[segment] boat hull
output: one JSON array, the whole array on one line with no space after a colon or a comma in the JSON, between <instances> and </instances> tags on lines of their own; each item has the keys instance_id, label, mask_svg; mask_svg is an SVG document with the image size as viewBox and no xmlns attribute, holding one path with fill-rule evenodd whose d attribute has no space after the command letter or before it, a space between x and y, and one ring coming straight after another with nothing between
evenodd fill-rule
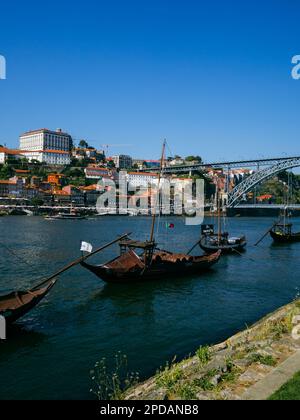
<instances>
[{"instance_id":1,"label":"boat hull","mask_svg":"<svg viewBox=\"0 0 300 420\"><path fill-rule=\"evenodd\" d=\"M300 233L290 234L284 234L278 233L274 231L270 231L270 234L274 242L283 244L286 243L291 243L300 242Z\"/></svg>"},{"instance_id":2,"label":"boat hull","mask_svg":"<svg viewBox=\"0 0 300 420\"><path fill-rule=\"evenodd\" d=\"M44 299L56 283L56 280L52 280L44 287L26 292L17 292L1 297L0 298L0 315L4 317L7 324L11 324L17 321L24 316L38 305L42 299Z\"/></svg>"},{"instance_id":3,"label":"boat hull","mask_svg":"<svg viewBox=\"0 0 300 420\"><path fill-rule=\"evenodd\" d=\"M224 254L229 254L246 251L245 250L245 249L247 245L247 241L245 240L240 242L240 243L232 245L226 244L222 245L211 245L206 242L206 238L202 238L199 244L200 248L206 252L207 253L214 253L218 251L219 250Z\"/></svg>"},{"instance_id":4,"label":"boat hull","mask_svg":"<svg viewBox=\"0 0 300 420\"><path fill-rule=\"evenodd\" d=\"M161 262L152 263L150 267L145 268L140 268L126 271L110 268L109 265L92 265L82 262L81 265L88 270L104 281L110 283L139 282L154 280L163 280L172 277L176 277L187 276L193 274L202 274L208 270L219 261L221 253L218 252L213 255L208 255L201 257L195 257L195 260L191 261Z\"/></svg>"}]
</instances>

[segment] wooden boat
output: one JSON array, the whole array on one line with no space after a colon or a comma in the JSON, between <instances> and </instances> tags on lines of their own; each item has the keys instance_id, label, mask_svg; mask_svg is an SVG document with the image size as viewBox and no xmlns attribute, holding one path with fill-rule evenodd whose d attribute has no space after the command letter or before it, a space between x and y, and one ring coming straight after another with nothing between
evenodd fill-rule
<instances>
[{"instance_id":1,"label":"wooden boat","mask_svg":"<svg viewBox=\"0 0 300 420\"><path fill-rule=\"evenodd\" d=\"M247 245L247 238L243 235L236 237L230 237L228 232L222 231L222 224L221 220L222 212L222 200L220 196L220 189L218 184L217 189L217 195L216 199L217 205L218 233L215 232L215 228L213 224L206 225L202 225L201 230L202 235L200 240L199 245L201 249L208 253L214 253L218 251L218 250L222 252L222 254L239 253L243 252ZM224 220L226 217L226 213L224 213Z\"/></svg>"},{"instance_id":2,"label":"wooden boat","mask_svg":"<svg viewBox=\"0 0 300 420\"><path fill-rule=\"evenodd\" d=\"M273 225L269 232L274 242L281 244L287 243L300 242L300 232L292 232L293 225L291 222L291 217L292 215L289 209L292 185L291 181L290 174L288 174L288 181L287 190L285 191L286 195L286 200L284 209L280 212L279 221Z\"/></svg>"},{"instance_id":3,"label":"wooden boat","mask_svg":"<svg viewBox=\"0 0 300 420\"><path fill-rule=\"evenodd\" d=\"M221 232L217 234L214 231L214 226L210 224L208 229L207 225L202 227L202 237L199 243L200 247L207 253L213 253L219 250L224 254L232 253L236 252L237 253L244 251L247 244L246 236L234 237L230 237L227 232Z\"/></svg>"},{"instance_id":4,"label":"wooden boat","mask_svg":"<svg viewBox=\"0 0 300 420\"><path fill-rule=\"evenodd\" d=\"M139 242L129 240L120 242L121 255L103 265L92 265L82 261L81 265L93 273L104 281L110 283L118 283L138 281L154 280L158 279L162 280L171 276L175 277L184 276L192 274L202 274L219 261L221 253L220 250L211 255L198 256L194 257L187 254L177 254L162 250L157 250L155 242Z\"/></svg>"},{"instance_id":5,"label":"wooden boat","mask_svg":"<svg viewBox=\"0 0 300 420\"><path fill-rule=\"evenodd\" d=\"M120 255L116 258L102 265L92 265L85 262L81 262L82 266L106 282L118 283L127 282L153 280L158 279L162 280L171 276L185 276L191 274L200 274L207 270L213 265L219 261L221 253L218 251L212 255L206 255L194 257L190 255L191 252L187 254L178 254L158 249L154 237L155 224L157 211L154 211L151 232L149 241L143 242L133 241L128 238L124 241L120 241ZM161 170L158 179L158 198L160 195L160 184L164 162L165 143L164 142L161 160Z\"/></svg>"},{"instance_id":6,"label":"wooden boat","mask_svg":"<svg viewBox=\"0 0 300 420\"><path fill-rule=\"evenodd\" d=\"M300 242L300 232L297 233L293 233L292 230L293 225L291 224L286 224L278 223L270 230L270 234L274 242L283 244L286 243Z\"/></svg>"},{"instance_id":7,"label":"wooden boat","mask_svg":"<svg viewBox=\"0 0 300 420\"><path fill-rule=\"evenodd\" d=\"M58 280L54 279L45 282L41 285L34 288L28 291L17 291L9 294L5 296L0 297L0 315L3 316L8 324L12 323L16 321L25 315L35 307L47 295L54 286Z\"/></svg>"},{"instance_id":8,"label":"wooden boat","mask_svg":"<svg viewBox=\"0 0 300 420\"><path fill-rule=\"evenodd\" d=\"M0 296L0 316L4 317L7 323L10 324L15 322L37 306L40 302L51 290L57 282L58 276L69 270L94 255L113 245L120 240L127 238L129 234L126 234L121 237L101 247L85 256L79 258L69 264L35 287L27 291L16 291L4 296Z\"/></svg>"}]
</instances>

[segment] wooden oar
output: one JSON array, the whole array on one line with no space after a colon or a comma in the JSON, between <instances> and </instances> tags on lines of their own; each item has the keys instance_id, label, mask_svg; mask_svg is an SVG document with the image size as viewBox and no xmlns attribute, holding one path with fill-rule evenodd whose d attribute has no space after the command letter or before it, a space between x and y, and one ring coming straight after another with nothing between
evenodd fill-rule
<instances>
[{"instance_id":1,"label":"wooden oar","mask_svg":"<svg viewBox=\"0 0 300 420\"><path fill-rule=\"evenodd\" d=\"M258 242L254 245L255 247L259 245L271 231L279 222L278 220L277 222L275 222L272 226L262 237Z\"/></svg>"},{"instance_id":2,"label":"wooden oar","mask_svg":"<svg viewBox=\"0 0 300 420\"><path fill-rule=\"evenodd\" d=\"M108 248L113 245L117 242L122 240L132 234L130 233L123 235L115 240L107 244L87 255L79 258L69 264L54 274L42 283L39 285L34 288L36 288L41 286L56 278L57 277L75 266L78 265L89 258Z\"/></svg>"}]
</instances>

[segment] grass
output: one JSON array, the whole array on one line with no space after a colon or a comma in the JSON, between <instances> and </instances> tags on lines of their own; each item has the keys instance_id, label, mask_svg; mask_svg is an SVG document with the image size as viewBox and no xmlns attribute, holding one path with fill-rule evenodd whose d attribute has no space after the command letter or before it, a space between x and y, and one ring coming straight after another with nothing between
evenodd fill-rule
<instances>
[{"instance_id":1,"label":"grass","mask_svg":"<svg viewBox=\"0 0 300 420\"><path fill-rule=\"evenodd\" d=\"M253 363L258 363L264 365L273 367L277 365L277 361L276 360L273 356L269 355L264 355L256 353L251 355L250 360Z\"/></svg>"},{"instance_id":2,"label":"grass","mask_svg":"<svg viewBox=\"0 0 300 420\"><path fill-rule=\"evenodd\" d=\"M183 371L179 365L178 365L167 363L165 368L159 372L157 374L156 378L156 382L157 386L165 388L169 391L172 392L175 386L183 377Z\"/></svg>"},{"instance_id":3,"label":"grass","mask_svg":"<svg viewBox=\"0 0 300 420\"><path fill-rule=\"evenodd\" d=\"M135 372L128 372L128 363L127 356L119 352L115 356L110 369L108 366L106 359L104 358L99 362L96 363L94 369L90 372L94 386L89 392L94 393L99 400L122 400L126 391L137 384L139 381L139 374Z\"/></svg>"},{"instance_id":4,"label":"grass","mask_svg":"<svg viewBox=\"0 0 300 420\"><path fill-rule=\"evenodd\" d=\"M211 354L210 347L208 346L202 346L196 351L196 355L199 360L201 367L203 367L208 364L211 359L212 355Z\"/></svg>"},{"instance_id":5,"label":"grass","mask_svg":"<svg viewBox=\"0 0 300 420\"><path fill-rule=\"evenodd\" d=\"M282 400L293 401L300 400L300 371L299 373L295 375L293 379L286 384L278 391L272 396L268 399L271 400Z\"/></svg>"},{"instance_id":6,"label":"grass","mask_svg":"<svg viewBox=\"0 0 300 420\"><path fill-rule=\"evenodd\" d=\"M207 374L201 378L194 381L194 385L204 391L212 391L215 387L211 381L212 381L213 377L214 377L218 374L218 370L212 370L208 372L207 373Z\"/></svg>"}]
</instances>

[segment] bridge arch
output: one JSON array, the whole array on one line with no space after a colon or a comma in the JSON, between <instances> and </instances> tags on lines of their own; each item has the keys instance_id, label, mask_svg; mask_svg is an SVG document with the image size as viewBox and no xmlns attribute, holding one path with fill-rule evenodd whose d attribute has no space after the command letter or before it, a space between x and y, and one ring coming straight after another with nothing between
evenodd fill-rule
<instances>
[{"instance_id":1,"label":"bridge arch","mask_svg":"<svg viewBox=\"0 0 300 420\"><path fill-rule=\"evenodd\" d=\"M238 204L245 194L252 190L256 185L260 184L264 181L271 178L277 174L289 169L295 168L300 166L300 157L278 162L272 166L257 172L247 178L233 189L233 191L229 193L227 207L233 208Z\"/></svg>"}]
</instances>

